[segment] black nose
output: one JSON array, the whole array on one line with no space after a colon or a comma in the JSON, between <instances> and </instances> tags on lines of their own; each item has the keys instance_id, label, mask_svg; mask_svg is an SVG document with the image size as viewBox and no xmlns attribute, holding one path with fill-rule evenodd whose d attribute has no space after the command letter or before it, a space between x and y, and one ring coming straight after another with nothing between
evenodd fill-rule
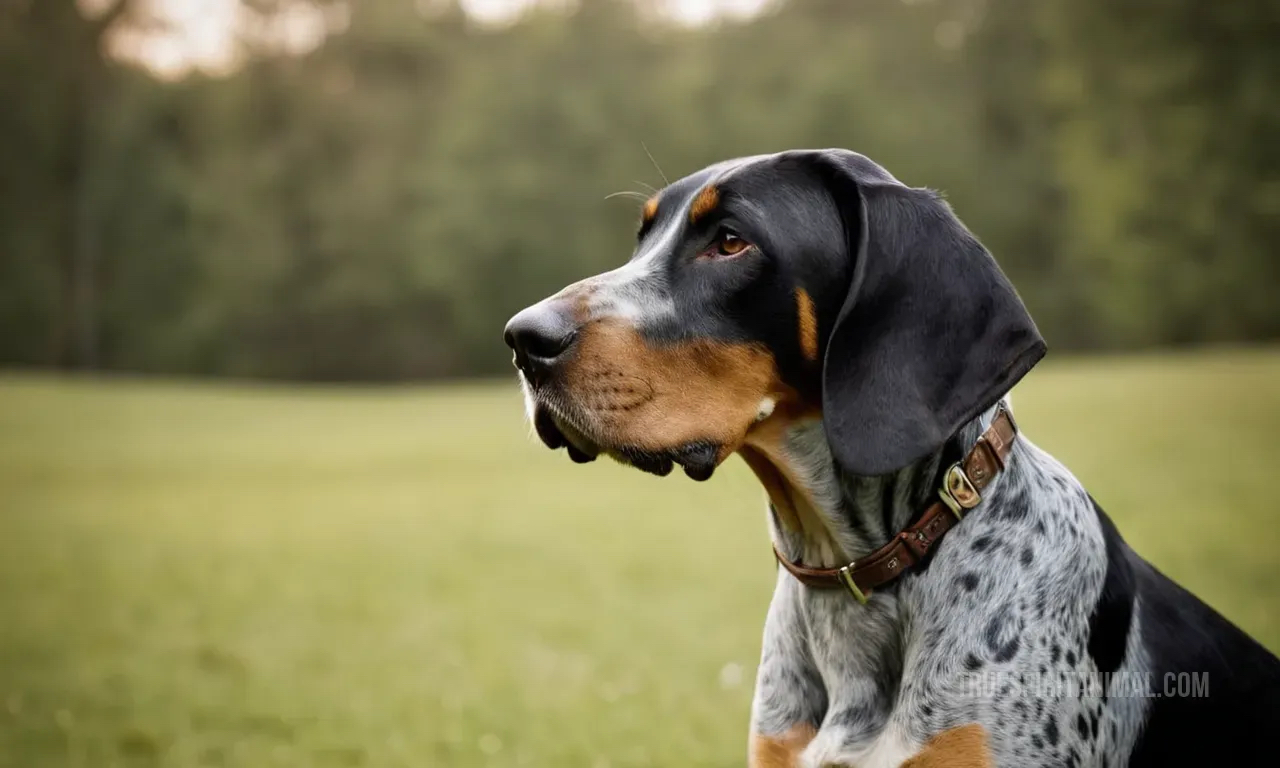
<instances>
[{"instance_id":1,"label":"black nose","mask_svg":"<svg viewBox=\"0 0 1280 768\"><path fill-rule=\"evenodd\" d=\"M529 307L516 314L508 323L504 332L504 340L515 352L515 364L533 384L540 384L549 373L554 362L570 347L576 336L576 326L567 310L544 302Z\"/></svg>"}]
</instances>

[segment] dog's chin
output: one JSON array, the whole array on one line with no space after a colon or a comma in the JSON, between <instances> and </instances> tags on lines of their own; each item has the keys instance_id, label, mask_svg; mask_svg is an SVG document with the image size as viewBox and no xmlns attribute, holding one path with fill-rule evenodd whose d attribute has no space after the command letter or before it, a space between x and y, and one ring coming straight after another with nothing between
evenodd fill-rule
<instances>
[{"instance_id":1,"label":"dog's chin","mask_svg":"<svg viewBox=\"0 0 1280 768\"><path fill-rule=\"evenodd\" d=\"M631 447L625 447L609 450L609 455L620 462L659 476L670 474L676 465L680 465L687 476L697 481L704 481L710 478L714 472L720 452L719 446L710 442L699 441L687 443L677 448L655 451Z\"/></svg>"},{"instance_id":2,"label":"dog's chin","mask_svg":"<svg viewBox=\"0 0 1280 768\"><path fill-rule=\"evenodd\" d=\"M564 447L574 463L585 463L596 460L601 451L600 446L571 423L555 414L543 405L535 403L533 407L533 420L535 431L547 447L554 450Z\"/></svg>"},{"instance_id":3,"label":"dog's chin","mask_svg":"<svg viewBox=\"0 0 1280 768\"><path fill-rule=\"evenodd\" d=\"M543 442L553 450L565 448L574 463L586 463L594 460L602 453L621 463L658 476L668 476L678 464L687 476L698 481L705 481L714 474L721 447L709 441L688 442L676 448L655 450L626 445L611 445L590 435L572 422L539 403L533 405L533 420L535 431Z\"/></svg>"}]
</instances>

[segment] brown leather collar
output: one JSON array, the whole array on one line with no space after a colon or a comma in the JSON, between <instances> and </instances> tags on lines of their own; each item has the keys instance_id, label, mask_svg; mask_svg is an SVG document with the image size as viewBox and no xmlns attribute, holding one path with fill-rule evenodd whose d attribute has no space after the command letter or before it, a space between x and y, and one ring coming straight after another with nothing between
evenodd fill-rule
<instances>
[{"instance_id":1,"label":"brown leather collar","mask_svg":"<svg viewBox=\"0 0 1280 768\"><path fill-rule=\"evenodd\" d=\"M944 477L944 485L939 492L940 500L933 503L916 522L901 531L883 546L847 566L827 569L811 568L790 561L773 547L778 562L797 579L808 587L823 589L847 589L864 605L873 590L896 579L925 557L947 531L959 522L965 513L981 502L981 492L1003 468L1017 436L1016 423L1002 402L991 424L962 461L950 467Z\"/></svg>"}]
</instances>

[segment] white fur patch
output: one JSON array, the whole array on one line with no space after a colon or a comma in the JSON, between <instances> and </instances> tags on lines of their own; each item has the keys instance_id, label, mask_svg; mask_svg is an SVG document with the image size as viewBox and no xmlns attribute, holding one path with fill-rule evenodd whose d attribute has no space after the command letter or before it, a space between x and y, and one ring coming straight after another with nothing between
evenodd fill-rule
<instances>
[{"instance_id":1,"label":"white fur patch","mask_svg":"<svg viewBox=\"0 0 1280 768\"><path fill-rule=\"evenodd\" d=\"M840 729L824 729L802 753L800 763L805 768L825 768L836 765L855 765L859 768L897 768L906 760L921 750L919 746L912 744L897 724L890 724L865 751L850 751L845 744L846 734Z\"/></svg>"},{"instance_id":2,"label":"white fur patch","mask_svg":"<svg viewBox=\"0 0 1280 768\"><path fill-rule=\"evenodd\" d=\"M567 288L562 293L589 288L588 306L590 319L619 318L629 322L636 327L641 327L675 315L675 305L667 291L654 289L651 283L661 279L661 268L665 259L674 248L683 232L684 217L673 217L661 230L648 237L644 248L625 264L611 271L586 279Z\"/></svg>"},{"instance_id":3,"label":"white fur patch","mask_svg":"<svg viewBox=\"0 0 1280 768\"><path fill-rule=\"evenodd\" d=\"M764 397L761 401L758 407L756 418L756 422L760 422L772 415L776 406L776 401L770 397Z\"/></svg>"}]
</instances>

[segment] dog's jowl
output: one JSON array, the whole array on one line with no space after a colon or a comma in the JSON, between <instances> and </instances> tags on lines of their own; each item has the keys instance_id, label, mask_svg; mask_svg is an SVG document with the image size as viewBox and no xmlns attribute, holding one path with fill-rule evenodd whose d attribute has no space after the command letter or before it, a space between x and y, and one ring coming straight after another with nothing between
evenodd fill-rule
<instances>
[{"instance_id":1,"label":"dog's jowl","mask_svg":"<svg viewBox=\"0 0 1280 768\"><path fill-rule=\"evenodd\" d=\"M850 151L792 151L722 162L675 182L644 204L634 255L617 269L575 283L514 316L506 328L536 431L545 444L583 463L603 454L661 476L676 467L702 481L733 453L741 455L767 491L772 541L781 567L765 624L747 751L753 766L1212 766L1252 756L1280 724L1280 661L1135 554L1072 473L1020 434L1006 394L1043 356L1046 346L1015 290L987 251L934 192L905 186L876 164Z\"/></svg>"}]
</instances>

